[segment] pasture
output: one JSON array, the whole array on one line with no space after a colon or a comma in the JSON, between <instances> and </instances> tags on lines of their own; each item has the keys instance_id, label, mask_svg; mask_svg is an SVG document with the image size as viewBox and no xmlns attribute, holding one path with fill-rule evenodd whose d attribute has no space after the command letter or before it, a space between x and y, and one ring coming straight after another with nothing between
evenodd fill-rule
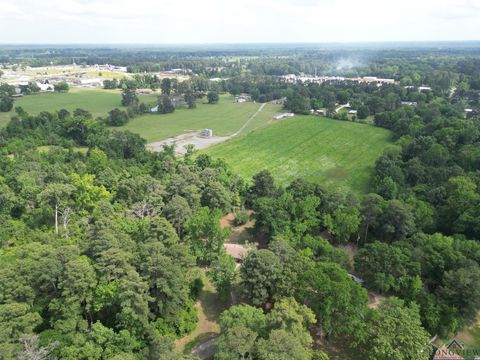
<instances>
[{"instance_id":1,"label":"pasture","mask_svg":"<svg viewBox=\"0 0 480 360\"><path fill-rule=\"evenodd\" d=\"M162 140L175 136L207 128L212 129L214 136L226 136L238 131L255 112L260 108L261 104L251 102L241 103L235 103L232 96L221 96L220 100L218 104L208 104L198 101L196 109L177 108L174 113L168 114L146 114L132 119L125 125L116 129L123 130L128 130L138 134L150 142ZM249 123L243 131L244 133L251 130L264 126L270 122L274 113L280 110L280 105L267 104L263 110L253 119Z\"/></svg>"},{"instance_id":2,"label":"pasture","mask_svg":"<svg viewBox=\"0 0 480 360\"><path fill-rule=\"evenodd\" d=\"M366 193L369 189L369 182L375 162L385 147L391 144L389 131L367 125L313 116L296 116L267 127L263 127L223 143L214 146L203 151L215 158L222 158L238 173L247 179L263 169L269 169L280 185L284 185L296 178L300 178L325 185L329 187L344 190L351 190L358 193Z\"/></svg>"}]
</instances>

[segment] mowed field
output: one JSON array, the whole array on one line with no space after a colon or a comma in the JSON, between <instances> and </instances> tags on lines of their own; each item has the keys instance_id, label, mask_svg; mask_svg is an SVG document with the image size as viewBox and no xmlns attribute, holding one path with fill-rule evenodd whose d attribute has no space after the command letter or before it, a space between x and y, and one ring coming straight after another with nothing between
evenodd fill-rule
<instances>
[{"instance_id":1,"label":"mowed field","mask_svg":"<svg viewBox=\"0 0 480 360\"><path fill-rule=\"evenodd\" d=\"M239 130L246 121L260 108L261 104L251 102L239 103L235 103L233 97L229 96L221 96L220 100L218 104L208 104L204 103L205 99L198 101L196 109L177 108L174 113L168 114L148 114L140 116L130 120L127 124L116 129L123 130L129 130L140 135L149 142L164 140L171 137L207 128L212 129L214 136L224 136L229 135ZM280 105L267 104L263 111L258 114L248 125L245 129L245 132L257 127L262 126L271 120L274 114L280 110Z\"/></svg>"},{"instance_id":2,"label":"mowed field","mask_svg":"<svg viewBox=\"0 0 480 360\"><path fill-rule=\"evenodd\" d=\"M297 116L256 130L205 150L205 152L216 158L223 158L236 172L249 179L258 172L264 169L270 170L279 183L284 185L296 178L302 178L334 188L353 191L359 193L366 193L369 189L370 179L375 162L385 147L389 146L391 136L388 130L367 125L313 116Z\"/></svg>"},{"instance_id":3,"label":"mowed field","mask_svg":"<svg viewBox=\"0 0 480 360\"><path fill-rule=\"evenodd\" d=\"M43 111L54 111L64 109L72 111L78 108L90 111L95 117L104 115L114 108L121 108L121 94L119 90L87 89L71 87L69 93L41 93L22 97L15 99L14 108L19 106L29 113L33 114L37 114ZM14 112L13 109L10 113L0 113L0 127L5 126ZM148 100L155 101L155 97ZM145 99L141 96L141 100Z\"/></svg>"}]
</instances>

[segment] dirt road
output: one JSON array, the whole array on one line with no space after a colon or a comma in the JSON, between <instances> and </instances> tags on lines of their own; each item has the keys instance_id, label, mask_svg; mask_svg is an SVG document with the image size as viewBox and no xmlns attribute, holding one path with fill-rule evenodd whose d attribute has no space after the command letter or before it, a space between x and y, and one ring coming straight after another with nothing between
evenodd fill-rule
<instances>
[{"instance_id":1,"label":"dirt road","mask_svg":"<svg viewBox=\"0 0 480 360\"><path fill-rule=\"evenodd\" d=\"M163 147L166 145L176 144L176 148L175 150L177 154L186 154L186 145L190 144L194 145L197 150L203 149L211 146L215 144L220 143L233 138L241 134L250 123L264 108L266 104L264 102L258 109L237 131L230 135L222 137L215 136L209 137L205 137L201 135L201 131L193 132L169 138L165 140L147 144L147 148L152 151L157 152L163 151Z\"/></svg>"}]
</instances>

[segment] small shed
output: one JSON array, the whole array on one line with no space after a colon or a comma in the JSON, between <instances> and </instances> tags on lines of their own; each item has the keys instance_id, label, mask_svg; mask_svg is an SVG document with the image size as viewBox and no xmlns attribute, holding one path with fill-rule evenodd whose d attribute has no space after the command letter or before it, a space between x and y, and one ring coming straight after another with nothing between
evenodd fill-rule
<instances>
[{"instance_id":1,"label":"small shed","mask_svg":"<svg viewBox=\"0 0 480 360\"><path fill-rule=\"evenodd\" d=\"M202 131L202 136L209 138L213 136L213 131L214 130L210 129L207 128Z\"/></svg>"},{"instance_id":2,"label":"small shed","mask_svg":"<svg viewBox=\"0 0 480 360\"><path fill-rule=\"evenodd\" d=\"M280 120L287 117L293 117L294 115L294 113L283 113L279 114L275 116L274 117L275 120Z\"/></svg>"},{"instance_id":3,"label":"small shed","mask_svg":"<svg viewBox=\"0 0 480 360\"><path fill-rule=\"evenodd\" d=\"M327 116L327 109L317 109L316 111L315 109L315 114L319 116Z\"/></svg>"}]
</instances>

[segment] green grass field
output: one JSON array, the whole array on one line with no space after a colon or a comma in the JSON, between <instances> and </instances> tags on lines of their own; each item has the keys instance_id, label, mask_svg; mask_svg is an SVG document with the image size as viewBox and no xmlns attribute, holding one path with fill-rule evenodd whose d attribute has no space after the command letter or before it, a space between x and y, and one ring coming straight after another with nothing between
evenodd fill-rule
<instances>
[{"instance_id":1,"label":"green grass field","mask_svg":"<svg viewBox=\"0 0 480 360\"><path fill-rule=\"evenodd\" d=\"M370 179L375 162L385 147L391 144L389 131L371 126L356 123L346 122L313 116L298 116L256 130L205 150L209 154L216 158L224 158L236 172L249 179L256 173L264 169L269 169L280 184L285 184L298 177L339 189L352 190L358 193L364 193L368 191Z\"/></svg>"},{"instance_id":2,"label":"green grass field","mask_svg":"<svg viewBox=\"0 0 480 360\"><path fill-rule=\"evenodd\" d=\"M219 103L211 105L203 103L199 101L196 109L179 108L174 113L168 114L148 114L132 119L124 126L116 129L129 130L140 135L149 142L157 141L166 139L170 137L207 128L211 128L215 136L225 136L233 133L239 129L259 108L261 104L251 102L241 103L235 103L232 96L222 96ZM279 111L280 105L267 104L263 111L259 113L255 119L251 121L244 131L245 132L266 125L272 118L273 114Z\"/></svg>"},{"instance_id":3,"label":"green grass field","mask_svg":"<svg viewBox=\"0 0 480 360\"><path fill-rule=\"evenodd\" d=\"M32 114L37 114L43 111L52 111L59 110L63 108L72 111L78 108L90 111L94 116L103 116L109 111L116 107L121 107L121 95L119 90L88 89L76 88L71 88L68 93L43 93L25 96L15 100L14 107L21 106L26 111ZM5 126L14 111L7 113L0 113L0 127ZM150 101L155 101L154 97L147 99ZM141 101L147 101L142 95Z\"/></svg>"}]
</instances>

